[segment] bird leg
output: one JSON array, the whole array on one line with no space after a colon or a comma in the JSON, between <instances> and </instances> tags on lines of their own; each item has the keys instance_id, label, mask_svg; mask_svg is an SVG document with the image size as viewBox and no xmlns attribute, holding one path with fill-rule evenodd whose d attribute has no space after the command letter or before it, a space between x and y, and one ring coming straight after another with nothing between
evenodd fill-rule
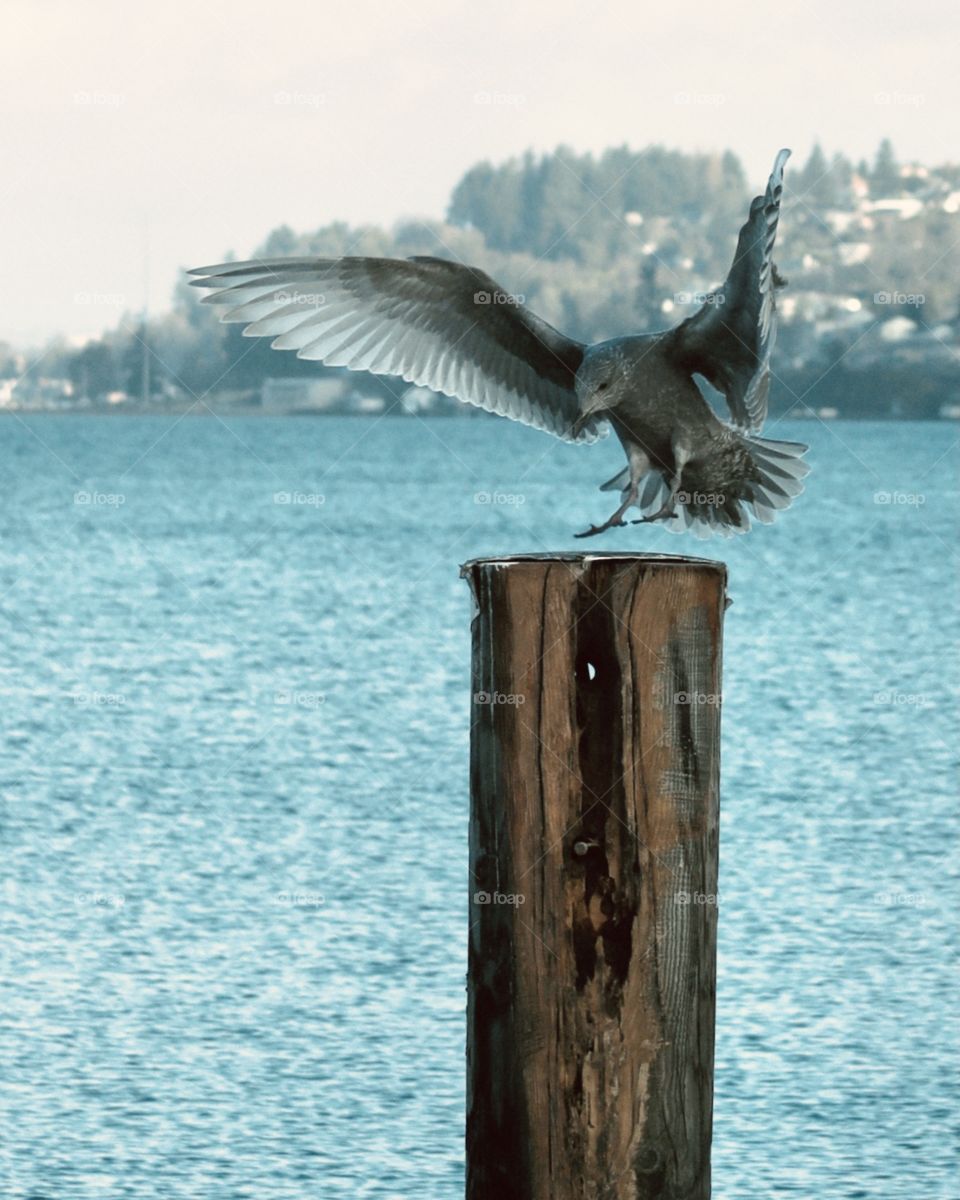
<instances>
[{"instance_id":1,"label":"bird leg","mask_svg":"<svg viewBox=\"0 0 960 1200\"><path fill-rule=\"evenodd\" d=\"M623 519L624 514L635 501L637 497L637 486L634 482L630 488L624 501L608 520L599 526L591 525L587 530L573 535L578 538L584 538L598 535L610 528L628 524Z\"/></svg>"},{"instance_id":2,"label":"bird leg","mask_svg":"<svg viewBox=\"0 0 960 1200\"><path fill-rule=\"evenodd\" d=\"M661 507L657 512L640 519L631 520L631 524L649 523L672 518L676 516L675 504L680 488L681 479L684 467L691 457L689 451L680 446L674 446L675 469L670 484L669 495Z\"/></svg>"},{"instance_id":3,"label":"bird leg","mask_svg":"<svg viewBox=\"0 0 960 1200\"><path fill-rule=\"evenodd\" d=\"M595 536L613 527L623 526L627 524L623 519L625 513L637 500L639 492L639 485L650 466L649 456L638 446L632 444L627 451L630 470L630 484L623 496L623 502L607 521L598 526L592 524L589 529L574 535L577 539Z\"/></svg>"},{"instance_id":4,"label":"bird leg","mask_svg":"<svg viewBox=\"0 0 960 1200\"><path fill-rule=\"evenodd\" d=\"M656 513L647 516L643 518L631 520L631 524L651 523L660 520L670 519L676 516L676 511L672 506L672 502L669 498Z\"/></svg>"}]
</instances>

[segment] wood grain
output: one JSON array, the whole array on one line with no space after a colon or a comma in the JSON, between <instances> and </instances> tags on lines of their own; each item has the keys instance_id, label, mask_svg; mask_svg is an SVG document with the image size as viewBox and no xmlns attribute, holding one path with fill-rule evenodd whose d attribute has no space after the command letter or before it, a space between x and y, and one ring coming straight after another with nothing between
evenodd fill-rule
<instances>
[{"instance_id":1,"label":"wood grain","mask_svg":"<svg viewBox=\"0 0 960 1200\"><path fill-rule=\"evenodd\" d=\"M721 646L726 569L715 561L649 555L565 555L474 561L464 566L478 605L473 625L468 1030L467 1200L704 1200L709 1197L716 964Z\"/></svg>"}]
</instances>

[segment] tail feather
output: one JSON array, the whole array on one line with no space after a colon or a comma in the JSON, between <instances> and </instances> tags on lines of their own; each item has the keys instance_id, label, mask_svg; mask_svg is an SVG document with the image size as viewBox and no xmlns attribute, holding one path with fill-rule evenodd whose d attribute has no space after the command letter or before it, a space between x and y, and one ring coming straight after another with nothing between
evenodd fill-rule
<instances>
[{"instance_id":1,"label":"tail feather","mask_svg":"<svg viewBox=\"0 0 960 1200\"><path fill-rule=\"evenodd\" d=\"M651 469L643 485L643 490L639 498L639 506L646 516L661 508L667 497L668 491L666 482L661 474L657 471Z\"/></svg>"},{"instance_id":2,"label":"tail feather","mask_svg":"<svg viewBox=\"0 0 960 1200\"><path fill-rule=\"evenodd\" d=\"M692 533L697 538L711 538L715 533L726 539L733 534L746 532L750 527L750 515L763 525L772 523L778 513L790 506L803 490L803 480L810 472L810 464L802 460L809 447L797 442L776 442L773 438L743 438L744 449L748 450L754 471L754 478L744 480L738 497L722 496L718 493L680 492L675 506L676 514L662 523L672 533ZM635 505L645 517L660 511L670 493L666 480L658 470L652 469L642 481ZM599 488L601 492L619 491L624 499L628 496L630 484L630 467L625 467Z\"/></svg>"},{"instance_id":3,"label":"tail feather","mask_svg":"<svg viewBox=\"0 0 960 1200\"><path fill-rule=\"evenodd\" d=\"M778 457L796 461L799 455L805 454L809 447L804 444L765 438L749 438L748 441L750 445L760 448L765 457ZM804 473L809 473L809 465L803 464L806 469Z\"/></svg>"},{"instance_id":4,"label":"tail feather","mask_svg":"<svg viewBox=\"0 0 960 1200\"><path fill-rule=\"evenodd\" d=\"M753 501L751 507L755 518L762 523L767 524L771 524L775 519L776 511L759 501Z\"/></svg>"},{"instance_id":5,"label":"tail feather","mask_svg":"<svg viewBox=\"0 0 960 1200\"><path fill-rule=\"evenodd\" d=\"M810 465L802 460L809 447L802 444L747 436L743 441L754 467L754 477L745 481L738 497L680 491L675 508L675 516L661 523L673 533L689 532L702 539L716 535L727 537L750 530L750 516L760 523L769 524L803 492L803 478L810 472ZM649 516L661 510L669 495L668 483L658 470L652 468L641 483L635 506L643 516ZM619 489L624 500L629 490L629 468L625 468L604 484L601 490L609 491Z\"/></svg>"},{"instance_id":6,"label":"tail feather","mask_svg":"<svg viewBox=\"0 0 960 1200\"><path fill-rule=\"evenodd\" d=\"M630 478L630 468L627 466L601 485L599 490L603 491L624 490L629 486Z\"/></svg>"},{"instance_id":7,"label":"tail feather","mask_svg":"<svg viewBox=\"0 0 960 1200\"><path fill-rule=\"evenodd\" d=\"M764 523L772 522L776 512L787 508L804 489L802 481L810 470L810 465L801 459L809 448L803 444L756 438L745 441L760 479L753 483L748 501L757 519Z\"/></svg>"}]
</instances>

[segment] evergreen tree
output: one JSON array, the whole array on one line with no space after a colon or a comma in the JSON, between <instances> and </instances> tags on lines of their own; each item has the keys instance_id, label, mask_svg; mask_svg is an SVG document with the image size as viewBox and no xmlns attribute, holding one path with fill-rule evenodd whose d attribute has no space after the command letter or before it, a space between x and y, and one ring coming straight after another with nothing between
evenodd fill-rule
<instances>
[{"instance_id":1,"label":"evergreen tree","mask_svg":"<svg viewBox=\"0 0 960 1200\"><path fill-rule=\"evenodd\" d=\"M112 349L104 340L90 341L69 360L67 367L67 373L74 386L77 395L83 397L98 398L117 388L116 365Z\"/></svg>"},{"instance_id":2,"label":"evergreen tree","mask_svg":"<svg viewBox=\"0 0 960 1200\"><path fill-rule=\"evenodd\" d=\"M832 188L832 203L833 207L849 208L853 201L852 185L853 167L850 161L842 154L837 153L831 158L830 173Z\"/></svg>"},{"instance_id":3,"label":"evergreen tree","mask_svg":"<svg viewBox=\"0 0 960 1200\"><path fill-rule=\"evenodd\" d=\"M814 143L807 161L796 174L793 190L802 202L812 207L818 208L830 204L831 200L830 166L819 141Z\"/></svg>"},{"instance_id":4,"label":"evergreen tree","mask_svg":"<svg viewBox=\"0 0 960 1200\"><path fill-rule=\"evenodd\" d=\"M899 168L890 139L886 138L879 145L874 164L870 176L871 193L876 197L889 196L897 196L900 191L900 179Z\"/></svg>"}]
</instances>

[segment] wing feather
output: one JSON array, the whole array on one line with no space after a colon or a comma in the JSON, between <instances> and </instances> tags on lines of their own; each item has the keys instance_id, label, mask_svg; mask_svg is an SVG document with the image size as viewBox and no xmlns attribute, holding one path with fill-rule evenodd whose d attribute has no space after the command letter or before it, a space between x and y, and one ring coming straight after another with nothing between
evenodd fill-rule
<instances>
[{"instance_id":1,"label":"wing feather","mask_svg":"<svg viewBox=\"0 0 960 1200\"><path fill-rule=\"evenodd\" d=\"M734 423L746 431L759 431L767 416L770 363L776 336L776 272L772 257L779 217L783 183L783 169L791 151L779 151L764 194L753 199L747 221L740 230L735 258L723 286L708 299L698 312L671 332L669 345L676 361L692 373L699 373L724 394Z\"/></svg>"},{"instance_id":2,"label":"wing feather","mask_svg":"<svg viewBox=\"0 0 960 1200\"><path fill-rule=\"evenodd\" d=\"M578 413L574 380L586 347L566 337L513 298L483 271L439 258L421 257L406 260L360 257L334 259L297 258L222 264L194 270L194 285L211 290L204 300L223 309L221 320L244 324L244 336L271 336L273 348L295 350L300 358L395 376L547 431L566 440L592 441L607 432L602 417L590 422L576 440L569 433Z\"/></svg>"}]
</instances>

